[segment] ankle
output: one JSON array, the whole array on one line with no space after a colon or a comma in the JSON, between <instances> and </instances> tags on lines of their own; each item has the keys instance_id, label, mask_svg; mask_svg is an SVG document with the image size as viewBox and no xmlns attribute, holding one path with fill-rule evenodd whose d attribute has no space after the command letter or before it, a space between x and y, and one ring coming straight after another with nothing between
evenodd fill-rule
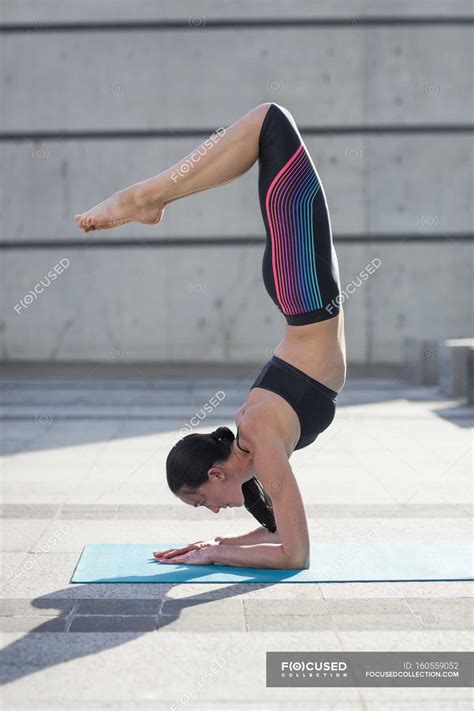
<instances>
[{"instance_id":1,"label":"ankle","mask_svg":"<svg viewBox=\"0 0 474 711\"><path fill-rule=\"evenodd\" d=\"M161 196L161 192L157 178L152 178L145 180L138 183L133 186L133 200L136 207L141 209L146 208L154 207L163 203L163 200Z\"/></svg>"}]
</instances>

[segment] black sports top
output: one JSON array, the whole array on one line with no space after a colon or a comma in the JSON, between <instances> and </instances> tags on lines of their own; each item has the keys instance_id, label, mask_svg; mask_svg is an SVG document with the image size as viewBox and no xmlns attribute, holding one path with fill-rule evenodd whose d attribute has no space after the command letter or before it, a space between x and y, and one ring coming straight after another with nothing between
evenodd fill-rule
<instances>
[{"instance_id":1,"label":"black sports top","mask_svg":"<svg viewBox=\"0 0 474 711\"><path fill-rule=\"evenodd\" d=\"M250 451L243 448L239 445L239 440L238 442L239 434L239 427L237 427L236 443L239 449L241 449L241 451L248 453L250 453Z\"/></svg>"},{"instance_id":2,"label":"black sports top","mask_svg":"<svg viewBox=\"0 0 474 711\"><path fill-rule=\"evenodd\" d=\"M282 397L288 402L298 416L301 434L295 449L300 449L314 442L318 435L330 425L335 415L337 392L329 388L286 361L275 355L265 364L249 390L257 387L274 392ZM239 428L237 428L236 444L242 451L250 453L238 444L238 436Z\"/></svg>"}]
</instances>

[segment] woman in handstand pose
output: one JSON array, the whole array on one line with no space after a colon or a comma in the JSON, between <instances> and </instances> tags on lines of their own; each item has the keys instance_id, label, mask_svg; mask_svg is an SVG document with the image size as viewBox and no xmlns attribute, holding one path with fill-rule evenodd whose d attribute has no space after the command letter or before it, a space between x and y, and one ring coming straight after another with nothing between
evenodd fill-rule
<instances>
[{"instance_id":1,"label":"woman in handstand pose","mask_svg":"<svg viewBox=\"0 0 474 711\"><path fill-rule=\"evenodd\" d=\"M168 203L188 195L227 183L243 175L259 159L259 198L267 239L261 269L266 290L286 320L283 338L253 383L246 402L236 413L237 437L228 427L220 427L209 434L188 434L170 450L166 463L168 484L172 492L189 505L204 506L216 513L227 507L244 506L262 525L249 533L234 537L217 537L209 541L198 541L182 548L156 552L155 557L160 563L215 564L300 570L309 567L310 544L303 502L289 459L294 450L308 446L333 422L337 395L344 385L346 372L344 330L337 259L332 240L330 220L324 191L313 163L290 112L276 103L264 103L251 110L212 141L207 141L186 157L194 166L187 172L180 170L181 162L153 177L118 192L89 211L75 216L76 224L86 232L136 221L148 224L159 224Z\"/></svg>"}]
</instances>

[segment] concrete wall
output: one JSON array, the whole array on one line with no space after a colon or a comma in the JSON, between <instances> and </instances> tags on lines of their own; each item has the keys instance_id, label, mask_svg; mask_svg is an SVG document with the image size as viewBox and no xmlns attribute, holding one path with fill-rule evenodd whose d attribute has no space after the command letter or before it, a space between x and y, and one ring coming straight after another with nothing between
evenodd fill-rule
<instances>
[{"instance_id":1,"label":"concrete wall","mask_svg":"<svg viewBox=\"0 0 474 711\"><path fill-rule=\"evenodd\" d=\"M353 363L402 365L404 337L438 338L470 335L472 199L472 98L472 25L461 18L473 12L471 2L403 2L396 4L397 23L391 1L363 2L177 2L2 2L2 129L0 145L2 172L1 216L3 304L1 343L4 360L262 361L279 340L284 322L264 290L260 269L264 243L229 242L230 238L264 237L256 190L257 166L236 182L169 205L163 223L156 227L133 225L84 237L71 218L118 189L157 172L180 159L217 127L228 125L258 103L272 100L291 109L320 173L328 199L343 288L350 283L372 258L381 259L380 269L345 301L349 360ZM29 305L26 295L62 259L68 267ZM129 25L146 21L146 28ZM294 18L307 18L301 26Z\"/></svg>"}]
</instances>

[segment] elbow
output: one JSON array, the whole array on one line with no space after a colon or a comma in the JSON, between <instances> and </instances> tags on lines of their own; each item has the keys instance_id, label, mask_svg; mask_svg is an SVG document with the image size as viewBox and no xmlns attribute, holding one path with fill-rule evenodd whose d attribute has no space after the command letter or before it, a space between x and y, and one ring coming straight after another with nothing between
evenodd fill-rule
<instances>
[{"instance_id":1,"label":"elbow","mask_svg":"<svg viewBox=\"0 0 474 711\"><path fill-rule=\"evenodd\" d=\"M296 556L290 557L285 560L285 568L290 569L294 569L298 570L309 569L310 565L310 558L309 553L305 556Z\"/></svg>"},{"instance_id":2,"label":"elbow","mask_svg":"<svg viewBox=\"0 0 474 711\"><path fill-rule=\"evenodd\" d=\"M300 570L306 569L306 570L310 568L310 563L309 558L307 558L302 561L299 561L297 565L295 567L298 569L302 569Z\"/></svg>"}]
</instances>

